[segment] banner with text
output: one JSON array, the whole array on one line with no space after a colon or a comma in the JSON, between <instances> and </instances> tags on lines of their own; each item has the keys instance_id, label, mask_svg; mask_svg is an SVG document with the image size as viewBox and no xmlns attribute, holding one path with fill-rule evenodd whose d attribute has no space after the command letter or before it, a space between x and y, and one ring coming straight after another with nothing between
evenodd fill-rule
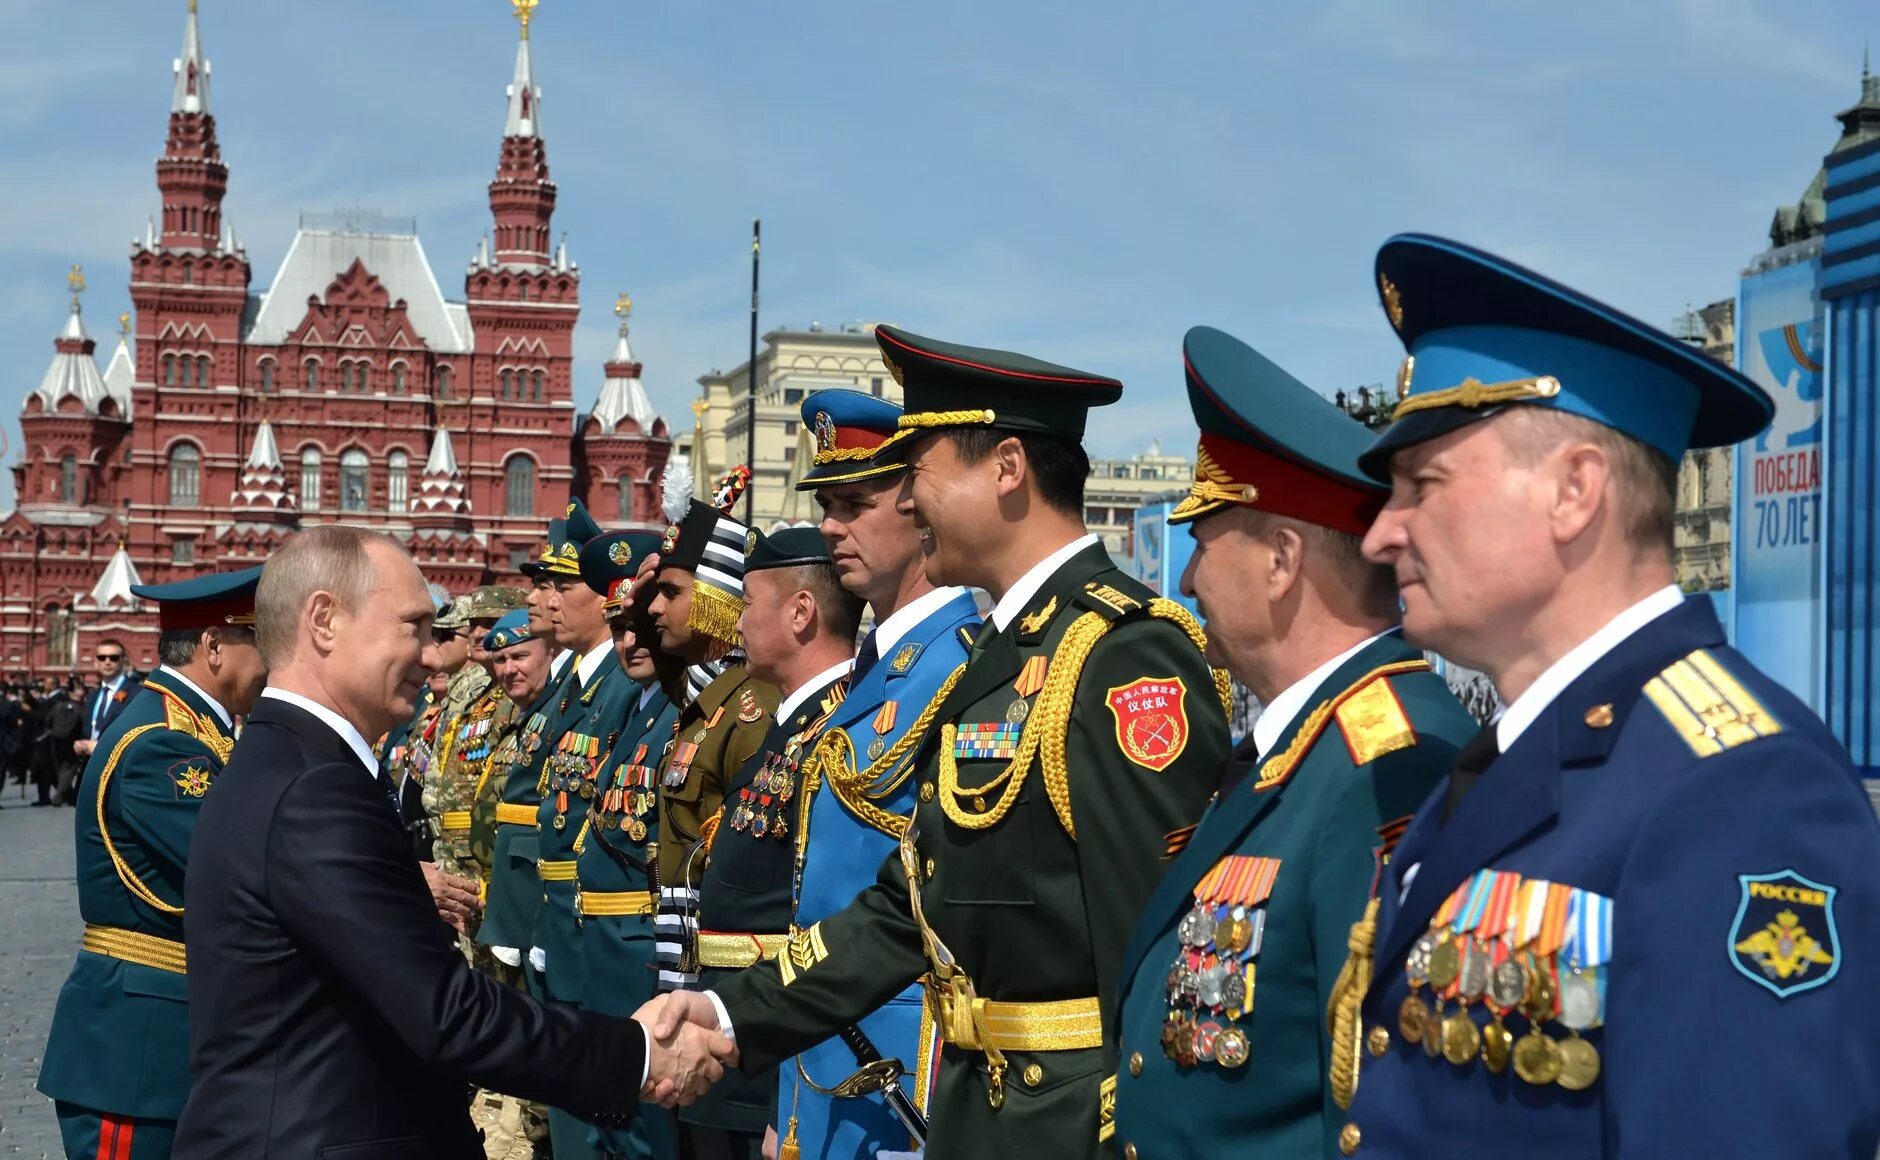
<instances>
[{"instance_id":1,"label":"banner with text","mask_svg":"<svg viewBox=\"0 0 1880 1160\"><path fill-rule=\"evenodd\" d=\"M1823 318L1817 294L1818 258L1748 274L1741 280L1737 314L1737 366L1774 398L1776 415L1769 429L1736 450L1732 539L1732 642L1754 662L1819 712L1821 613L1819 597L1823 389Z\"/></svg>"}]
</instances>

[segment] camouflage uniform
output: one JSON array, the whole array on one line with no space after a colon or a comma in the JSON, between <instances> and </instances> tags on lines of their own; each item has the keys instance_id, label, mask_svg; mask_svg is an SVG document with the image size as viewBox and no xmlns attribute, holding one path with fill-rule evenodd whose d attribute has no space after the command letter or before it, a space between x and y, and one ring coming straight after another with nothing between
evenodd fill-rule
<instances>
[{"instance_id":1,"label":"camouflage uniform","mask_svg":"<svg viewBox=\"0 0 1880 1160\"><path fill-rule=\"evenodd\" d=\"M467 837L470 820L467 815L446 817L468 810L485 764L475 758L467 766L457 752L467 743L468 753L488 757L489 747L480 743L480 737L464 737L471 709L482 704L492 692L501 699L501 689L492 689L490 673L481 665L468 662L451 680L441 701L414 728L412 750L418 751L420 738L429 743L429 767L423 778L422 800L426 822L434 841L434 858L441 869L468 877L477 876L461 868L445 853L453 838ZM468 778L468 785L450 784Z\"/></svg>"},{"instance_id":2,"label":"camouflage uniform","mask_svg":"<svg viewBox=\"0 0 1880 1160\"><path fill-rule=\"evenodd\" d=\"M473 811L486 788L493 765L491 758L497 738L495 731L500 710L509 701L500 687L489 687L460 714L453 717L446 712L436 765L437 774L424 785L426 811L439 821L433 856L440 869L480 881L488 874L490 847L486 845L479 859L474 843Z\"/></svg>"}]
</instances>

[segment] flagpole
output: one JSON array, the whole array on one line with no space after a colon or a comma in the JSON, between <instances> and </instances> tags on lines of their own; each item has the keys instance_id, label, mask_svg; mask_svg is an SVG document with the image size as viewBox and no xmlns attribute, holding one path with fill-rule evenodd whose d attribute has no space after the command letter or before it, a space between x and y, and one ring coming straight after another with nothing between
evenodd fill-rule
<instances>
[{"instance_id":1,"label":"flagpole","mask_svg":"<svg viewBox=\"0 0 1880 1160\"><path fill-rule=\"evenodd\" d=\"M759 263L761 248L761 219L754 219L752 245L752 281L749 340L749 360L747 365L749 406L745 462L752 472L752 482L745 495L745 523L754 527L754 501L758 477L755 460L755 432L758 406L757 389L758 327L759 293Z\"/></svg>"}]
</instances>

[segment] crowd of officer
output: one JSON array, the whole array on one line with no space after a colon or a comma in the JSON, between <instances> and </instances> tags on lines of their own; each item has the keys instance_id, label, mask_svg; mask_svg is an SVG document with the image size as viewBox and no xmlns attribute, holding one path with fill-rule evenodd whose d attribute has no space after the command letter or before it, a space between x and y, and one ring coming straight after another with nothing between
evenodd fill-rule
<instances>
[{"instance_id":1,"label":"crowd of officer","mask_svg":"<svg viewBox=\"0 0 1880 1160\"><path fill-rule=\"evenodd\" d=\"M817 391L802 402L819 526L760 531L735 516L750 473L736 468L704 496L669 472L663 531L603 530L577 499L549 524L526 588L482 587L441 608L432 629L444 662L414 715L379 743L420 859L478 900L460 934L470 964L546 1000L724 1032L740 1065L702 1099L607 1127L496 1092L468 1093L489 1157L1020 1157L1560 1155L1873 1156L1880 1131L1880 831L1848 757L1809 710L1729 647L1707 601L1683 599L1671 565L1672 488L1683 452L1752 438L1772 416L1762 390L1682 343L1535 272L1446 239L1405 234L1379 250L1375 291L1404 351L1392 424L1377 437L1245 342L1208 326L1189 331L1178 356L1199 437L1193 485L1172 516L1197 542L1182 584L1206 624L1121 571L1082 523L1086 416L1124 393L1102 374L879 326L874 334L905 406L852 391ZM70 1156L161 1156L187 1088L180 889L192 816L227 756L227 728L256 694L247 573L148 590L165 610L165 666L102 739L77 790L83 950L62 996L39 1086L57 1101ZM1434 655L1488 674L1504 707L1482 725L1450 693ZM1247 737L1228 734L1233 680L1265 706Z\"/></svg>"}]
</instances>

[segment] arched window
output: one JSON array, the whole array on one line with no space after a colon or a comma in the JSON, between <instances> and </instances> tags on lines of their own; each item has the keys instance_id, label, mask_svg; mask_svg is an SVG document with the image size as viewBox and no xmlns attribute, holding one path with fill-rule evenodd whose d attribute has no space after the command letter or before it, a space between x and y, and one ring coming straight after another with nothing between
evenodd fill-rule
<instances>
[{"instance_id":1,"label":"arched window","mask_svg":"<svg viewBox=\"0 0 1880 1160\"><path fill-rule=\"evenodd\" d=\"M359 363L356 368L357 380L357 391L362 394L370 392L370 365L366 363Z\"/></svg>"},{"instance_id":2,"label":"arched window","mask_svg":"<svg viewBox=\"0 0 1880 1160\"><path fill-rule=\"evenodd\" d=\"M543 401L545 394L545 373L540 370L536 370L533 375L533 391L532 396L533 400L538 402Z\"/></svg>"},{"instance_id":3,"label":"arched window","mask_svg":"<svg viewBox=\"0 0 1880 1160\"><path fill-rule=\"evenodd\" d=\"M166 353L163 357L163 384L167 387L176 385L177 370L176 365L177 361L175 355Z\"/></svg>"},{"instance_id":4,"label":"arched window","mask_svg":"<svg viewBox=\"0 0 1880 1160\"><path fill-rule=\"evenodd\" d=\"M310 359L305 364L304 389L309 392L318 392L318 362Z\"/></svg>"},{"instance_id":5,"label":"arched window","mask_svg":"<svg viewBox=\"0 0 1880 1160\"><path fill-rule=\"evenodd\" d=\"M618 519L622 522L631 522L635 517L633 511L633 483L623 471L618 483Z\"/></svg>"},{"instance_id":6,"label":"arched window","mask_svg":"<svg viewBox=\"0 0 1880 1160\"><path fill-rule=\"evenodd\" d=\"M389 511L396 513L406 512L408 505L408 457L406 452L395 450L388 457L388 477L387 506Z\"/></svg>"},{"instance_id":7,"label":"arched window","mask_svg":"<svg viewBox=\"0 0 1880 1160\"><path fill-rule=\"evenodd\" d=\"M447 399L451 396L452 378L452 368L446 365L438 367L436 371L436 397L440 399Z\"/></svg>"},{"instance_id":8,"label":"arched window","mask_svg":"<svg viewBox=\"0 0 1880 1160\"><path fill-rule=\"evenodd\" d=\"M51 607L47 609L48 629L48 666L54 668L69 668L75 663L77 626L70 608Z\"/></svg>"},{"instance_id":9,"label":"arched window","mask_svg":"<svg viewBox=\"0 0 1880 1160\"><path fill-rule=\"evenodd\" d=\"M339 390L341 394L351 393L353 389L353 365L349 362L341 362L340 367Z\"/></svg>"},{"instance_id":10,"label":"arched window","mask_svg":"<svg viewBox=\"0 0 1880 1160\"><path fill-rule=\"evenodd\" d=\"M406 394L407 385L405 364L400 363L393 366L393 392L398 395Z\"/></svg>"},{"instance_id":11,"label":"arched window","mask_svg":"<svg viewBox=\"0 0 1880 1160\"><path fill-rule=\"evenodd\" d=\"M514 372L506 369L501 372L501 398L505 400L512 398L514 390Z\"/></svg>"},{"instance_id":12,"label":"arched window","mask_svg":"<svg viewBox=\"0 0 1880 1160\"><path fill-rule=\"evenodd\" d=\"M365 451L353 447L342 454L340 472L340 509L349 512L364 512L368 505L368 482L369 462Z\"/></svg>"},{"instance_id":13,"label":"arched window","mask_svg":"<svg viewBox=\"0 0 1880 1160\"><path fill-rule=\"evenodd\" d=\"M299 505L302 511L309 511L317 509L320 503L321 454L317 449L309 447L302 451L301 458L299 485Z\"/></svg>"},{"instance_id":14,"label":"arched window","mask_svg":"<svg viewBox=\"0 0 1880 1160\"><path fill-rule=\"evenodd\" d=\"M533 516L535 512L535 465L533 460L522 454L511 455L505 464L505 510L507 516Z\"/></svg>"},{"instance_id":15,"label":"arched window","mask_svg":"<svg viewBox=\"0 0 1880 1160\"><path fill-rule=\"evenodd\" d=\"M212 361L207 355L197 358L196 375L196 386L205 387L209 386Z\"/></svg>"},{"instance_id":16,"label":"arched window","mask_svg":"<svg viewBox=\"0 0 1880 1160\"><path fill-rule=\"evenodd\" d=\"M77 459L73 453L67 453L60 457L59 492L59 502L73 504L80 502L79 492Z\"/></svg>"},{"instance_id":17,"label":"arched window","mask_svg":"<svg viewBox=\"0 0 1880 1160\"><path fill-rule=\"evenodd\" d=\"M260 390L264 392L272 392L275 388L275 363L271 360L264 360L259 363Z\"/></svg>"},{"instance_id":18,"label":"arched window","mask_svg":"<svg viewBox=\"0 0 1880 1160\"><path fill-rule=\"evenodd\" d=\"M169 502L171 506L186 507L197 507L200 502L201 480L201 452L193 443L178 443L171 451L169 459Z\"/></svg>"}]
</instances>

